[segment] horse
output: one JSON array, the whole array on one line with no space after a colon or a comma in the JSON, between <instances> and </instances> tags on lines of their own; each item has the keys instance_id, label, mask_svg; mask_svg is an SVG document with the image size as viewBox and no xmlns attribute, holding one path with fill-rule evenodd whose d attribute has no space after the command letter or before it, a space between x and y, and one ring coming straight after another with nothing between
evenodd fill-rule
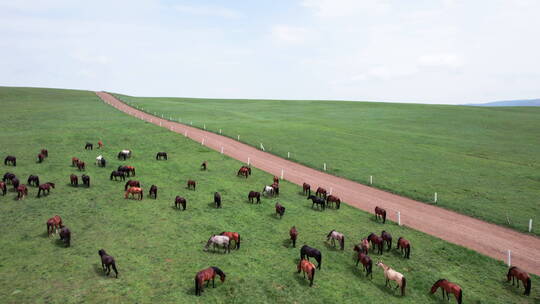
<instances>
[{"instance_id":1,"label":"horse","mask_svg":"<svg viewBox=\"0 0 540 304\"><path fill-rule=\"evenodd\" d=\"M261 196L259 192L254 191L250 191L248 195L248 198L249 202L253 203L254 202L254 198L258 199L257 200L257 203L260 203L260 196Z\"/></svg>"},{"instance_id":2,"label":"horse","mask_svg":"<svg viewBox=\"0 0 540 304\"><path fill-rule=\"evenodd\" d=\"M117 279L118 277L118 272L116 268L115 261L115 260L112 256L108 255L104 249L99 249L98 254L101 258L101 262L103 271L107 271L106 275L108 276L109 275L111 271L111 266L114 271Z\"/></svg>"},{"instance_id":3,"label":"horse","mask_svg":"<svg viewBox=\"0 0 540 304\"><path fill-rule=\"evenodd\" d=\"M301 259L297 267L297 273L299 273L303 270L304 278L306 273L308 274L308 279L310 282L310 288L313 284L313 282L315 274L315 268L314 264L306 260Z\"/></svg>"},{"instance_id":4,"label":"horse","mask_svg":"<svg viewBox=\"0 0 540 304\"><path fill-rule=\"evenodd\" d=\"M219 192L215 192L214 195L214 202L216 206L216 208L221 208L221 196Z\"/></svg>"},{"instance_id":5,"label":"horse","mask_svg":"<svg viewBox=\"0 0 540 304\"><path fill-rule=\"evenodd\" d=\"M156 160L159 160L165 158L163 159L168 160L168 156L166 152L158 152L156 155Z\"/></svg>"},{"instance_id":6,"label":"horse","mask_svg":"<svg viewBox=\"0 0 540 304\"><path fill-rule=\"evenodd\" d=\"M367 252L364 252L362 248L359 248L359 246L355 246L354 250L358 253L356 265L357 267L360 261L361 262L363 266L366 273L366 278L369 274L372 279L372 260L367 254Z\"/></svg>"},{"instance_id":7,"label":"horse","mask_svg":"<svg viewBox=\"0 0 540 304\"><path fill-rule=\"evenodd\" d=\"M70 242L71 234L70 230L66 227L62 227L59 234L61 240L63 241L66 247L70 247Z\"/></svg>"},{"instance_id":8,"label":"horse","mask_svg":"<svg viewBox=\"0 0 540 304\"><path fill-rule=\"evenodd\" d=\"M126 159L131 157L131 151L129 150L123 150L119 152L117 156L118 159L126 160Z\"/></svg>"},{"instance_id":9,"label":"horse","mask_svg":"<svg viewBox=\"0 0 540 304\"><path fill-rule=\"evenodd\" d=\"M174 204L175 208L178 208L180 204L182 206L183 210L186 210L186 207L187 203L185 198L178 196L176 196Z\"/></svg>"},{"instance_id":10,"label":"horse","mask_svg":"<svg viewBox=\"0 0 540 304\"><path fill-rule=\"evenodd\" d=\"M58 229L63 228L62 220L60 216L56 215L55 216L49 219L48 220L46 223L47 229L47 233L49 237L54 233L58 233Z\"/></svg>"},{"instance_id":11,"label":"horse","mask_svg":"<svg viewBox=\"0 0 540 304\"><path fill-rule=\"evenodd\" d=\"M16 166L16 157L14 156L7 156L4 161L4 164L7 165L9 164L7 163L9 163L14 166Z\"/></svg>"},{"instance_id":12,"label":"horse","mask_svg":"<svg viewBox=\"0 0 540 304\"><path fill-rule=\"evenodd\" d=\"M371 248L369 241L367 238L365 238L360 241L362 242L356 245L355 244L354 251L360 252L369 253L369 249Z\"/></svg>"},{"instance_id":13,"label":"horse","mask_svg":"<svg viewBox=\"0 0 540 304\"><path fill-rule=\"evenodd\" d=\"M375 249L375 245L377 246L377 250L378 254L383 254L383 247L384 245L382 237L379 236L373 233L370 233L370 234L367 238L368 241L372 243L370 244L374 247L372 248Z\"/></svg>"},{"instance_id":14,"label":"horse","mask_svg":"<svg viewBox=\"0 0 540 304\"><path fill-rule=\"evenodd\" d=\"M321 198L313 195L309 195L307 198L307 200L312 200L312 209L316 203L317 207L321 207L322 210L325 210L325 202L324 198Z\"/></svg>"},{"instance_id":15,"label":"horse","mask_svg":"<svg viewBox=\"0 0 540 304\"><path fill-rule=\"evenodd\" d=\"M2 192L3 196L5 196L7 191L6 183L4 181L0 181L0 189Z\"/></svg>"},{"instance_id":16,"label":"horse","mask_svg":"<svg viewBox=\"0 0 540 304\"><path fill-rule=\"evenodd\" d=\"M117 170L118 171L124 172L127 176L127 177L131 176L131 173L134 177L136 174L135 167L131 166L119 166Z\"/></svg>"},{"instance_id":17,"label":"horse","mask_svg":"<svg viewBox=\"0 0 540 304\"><path fill-rule=\"evenodd\" d=\"M154 197L152 198L157 199L158 187L155 185L151 185L149 192L149 197Z\"/></svg>"},{"instance_id":18,"label":"horse","mask_svg":"<svg viewBox=\"0 0 540 304\"><path fill-rule=\"evenodd\" d=\"M17 194L17 199L19 200L23 198L28 195L28 190L26 186L26 185L23 184L19 186L16 189L18 196Z\"/></svg>"},{"instance_id":19,"label":"horse","mask_svg":"<svg viewBox=\"0 0 540 304\"><path fill-rule=\"evenodd\" d=\"M8 172L4 174L2 181L6 183L7 184L11 184L13 179L16 178L16 175L12 173Z\"/></svg>"},{"instance_id":20,"label":"horse","mask_svg":"<svg viewBox=\"0 0 540 304\"><path fill-rule=\"evenodd\" d=\"M323 187L318 187L316 191L316 196L321 197L322 197L326 198L327 194L327 193L326 189L322 188Z\"/></svg>"},{"instance_id":21,"label":"horse","mask_svg":"<svg viewBox=\"0 0 540 304\"><path fill-rule=\"evenodd\" d=\"M19 187L20 183L19 179L16 177L15 176L12 180L11 178L11 182L14 190L18 190L16 189Z\"/></svg>"},{"instance_id":22,"label":"horse","mask_svg":"<svg viewBox=\"0 0 540 304\"><path fill-rule=\"evenodd\" d=\"M123 181L125 181L125 173L121 171L112 171L110 176L110 180L113 180L113 176L115 181L117 180L117 177L121 177L119 178Z\"/></svg>"},{"instance_id":23,"label":"horse","mask_svg":"<svg viewBox=\"0 0 540 304\"><path fill-rule=\"evenodd\" d=\"M237 176L244 176L247 180L249 174L250 176L251 174L251 168L246 166L242 166L237 173Z\"/></svg>"},{"instance_id":24,"label":"horse","mask_svg":"<svg viewBox=\"0 0 540 304\"><path fill-rule=\"evenodd\" d=\"M70 177L70 185L73 186L78 186L78 179L77 175L73 174L71 174Z\"/></svg>"},{"instance_id":25,"label":"horse","mask_svg":"<svg viewBox=\"0 0 540 304\"><path fill-rule=\"evenodd\" d=\"M205 160L201 165L201 170L205 171L206 169L207 171L207 163Z\"/></svg>"},{"instance_id":26,"label":"horse","mask_svg":"<svg viewBox=\"0 0 540 304\"><path fill-rule=\"evenodd\" d=\"M46 149L41 149L40 154L42 154L46 157L48 157L48 150Z\"/></svg>"},{"instance_id":27,"label":"horse","mask_svg":"<svg viewBox=\"0 0 540 304\"><path fill-rule=\"evenodd\" d=\"M291 242L292 240L293 248L295 247L295 246L298 234L298 232L295 226L293 226L289 232Z\"/></svg>"},{"instance_id":28,"label":"horse","mask_svg":"<svg viewBox=\"0 0 540 304\"><path fill-rule=\"evenodd\" d=\"M72 157L71 162L72 160L72 167L78 166L77 165L77 163L81 160L76 157Z\"/></svg>"},{"instance_id":29,"label":"horse","mask_svg":"<svg viewBox=\"0 0 540 304\"><path fill-rule=\"evenodd\" d=\"M141 187L140 184L140 182L136 180L128 180L125 185L125 192L128 188L129 187Z\"/></svg>"},{"instance_id":30,"label":"horse","mask_svg":"<svg viewBox=\"0 0 540 304\"><path fill-rule=\"evenodd\" d=\"M399 237L397 241L397 248L398 250L401 249L401 253L405 255L402 257L409 259L410 257L410 242L404 238L403 237Z\"/></svg>"},{"instance_id":31,"label":"horse","mask_svg":"<svg viewBox=\"0 0 540 304\"><path fill-rule=\"evenodd\" d=\"M382 220L384 224L385 223L386 217L386 210L377 206L375 208L375 216L377 221L379 218L379 216Z\"/></svg>"},{"instance_id":32,"label":"horse","mask_svg":"<svg viewBox=\"0 0 540 304\"><path fill-rule=\"evenodd\" d=\"M45 155L44 155L40 153L37 155L38 161L38 163L42 163L45 158L46 158Z\"/></svg>"},{"instance_id":33,"label":"horse","mask_svg":"<svg viewBox=\"0 0 540 304\"><path fill-rule=\"evenodd\" d=\"M519 289L519 281L521 280L523 283L525 290L524 295L530 295L531 287L531 279L528 273L519 268L515 266L511 266L507 274L507 282L511 282L509 281L512 280L512 285L514 285L514 281L517 281L517 286Z\"/></svg>"},{"instance_id":34,"label":"horse","mask_svg":"<svg viewBox=\"0 0 540 304\"><path fill-rule=\"evenodd\" d=\"M89 142L88 141L85 145L85 150L93 150L93 144Z\"/></svg>"},{"instance_id":35,"label":"horse","mask_svg":"<svg viewBox=\"0 0 540 304\"><path fill-rule=\"evenodd\" d=\"M340 249L343 250L344 250L344 246L345 238L343 234L334 230L333 230L329 232L327 236L327 243L330 239L332 242L332 244L335 248L335 240L338 240L340 243Z\"/></svg>"},{"instance_id":36,"label":"horse","mask_svg":"<svg viewBox=\"0 0 540 304\"><path fill-rule=\"evenodd\" d=\"M228 236L218 235L212 235L205 246L204 250L207 251L210 245L213 245L214 251L216 247L220 247L220 246L224 249L224 253L230 253L230 239Z\"/></svg>"},{"instance_id":37,"label":"horse","mask_svg":"<svg viewBox=\"0 0 540 304\"><path fill-rule=\"evenodd\" d=\"M240 245L241 239L240 234L236 232L221 232L220 235L229 237L230 240L234 240L235 242L235 249L240 249Z\"/></svg>"},{"instance_id":38,"label":"horse","mask_svg":"<svg viewBox=\"0 0 540 304\"><path fill-rule=\"evenodd\" d=\"M81 177L82 181L84 186L89 187L90 187L90 177L87 175L83 174Z\"/></svg>"},{"instance_id":39,"label":"horse","mask_svg":"<svg viewBox=\"0 0 540 304\"><path fill-rule=\"evenodd\" d=\"M273 183L278 184L279 184L279 178L277 176L273 176Z\"/></svg>"},{"instance_id":40,"label":"horse","mask_svg":"<svg viewBox=\"0 0 540 304\"><path fill-rule=\"evenodd\" d=\"M301 247L300 254L300 258L301 260L305 259L309 260L309 257L314 257L318 264L316 268L321 269L322 261L322 256L320 251L307 245L305 245Z\"/></svg>"},{"instance_id":41,"label":"horse","mask_svg":"<svg viewBox=\"0 0 540 304\"><path fill-rule=\"evenodd\" d=\"M201 294L204 290L204 283L206 280L207 284L207 288L211 279L212 281L213 288L215 288L215 283L214 281L216 274L220 276L220 279L222 283L225 281L226 276L224 272L217 267L213 266L198 272L195 277L195 292L196 296L201 296Z\"/></svg>"},{"instance_id":42,"label":"horse","mask_svg":"<svg viewBox=\"0 0 540 304\"><path fill-rule=\"evenodd\" d=\"M37 197L39 198L42 192L45 196L45 191L47 192L47 196L50 192L50 189L52 188L54 189L56 184L49 182L42 184L38 186L38 193Z\"/></svg>"},{"instance_id":43,"label":"horse","mask_svg":"<svg viewBox=\"0 0 540 304\"><path fill-rule=\"evenodd\" d=\"M431 289L430 293L433 294L436 292L439 287L441 287L443 299L444 301L445 295L445 291L446 293L446 299L449 300L449 293L453 293L454 294L458 304L462 304L462 293L463 295L462 289L460 286L445 279L438 279L433 285Z\"/></svg>"},{"instance_id":44,"label":"horse","mask_svg":"<svg viewBox=\"0 0 540 304\"><path fill-rule=\"evenodd\" d=\"M98 142L98 149L104 148L102 147L104 146L102 141L100 139Z\"/></svg>"},{"instance_id":45,"label":"horse","mask_svg":"<svg viewBox=\"0 0 540 304\"><path fill-rule=\"evenodd\" d=\"M383 241L387 243L387 251L390 251L392 244L392 238L391 234L383 230L381 233L381 237L383 240Z\"/></svg>"},{"instance_id":46,"label":"horse","mask_svg":"<svg viewBox=\"0 0 540 304\"><path fill-rule=\"evenodd\" d=\"M275 182L270 186L273 188L274 192L275 195L278 196L279 196L279 183L275 183Z\"/></svg>"},{"instance_id":47,"label":"horse","mask_svg":"<svg viewBox=\"0 0 540 304\"><path fill-rule=\"evenodd\" d=\"M139 187L130 187L132 188L128 188L126 192L125 190L125 199L127 199L129 194L131 194L131 196L133 199L136 194L138 198L136 199L141 200L143 199L143 189Z\"/></svg>"},{"instance_id":48,"label":"horse","mask_svg":"<svg viewBox=\"0 0 540 304\"><path fill-rule=\"evenodd\" d=\"M105 158L101 155L100 154L97 158L96 156L96 162L94 163L100 167L104 167L106 166L106 162Z\"/></svg>"},{"instance_id":49,"label":"horse","mask_svg":"<svg viewBox=\"0 0 540 304\"><path fill-rule=\"evenodd\" d=\"M27 180L27 184L31 186L36 186L36 187L40 184L39 181L39 177L35 175L30 175Z\"/></svg>"},{"instance_id":50,"label":"horse","mask_svg":"<svg viewBox=\"0 0 540 304\"><path fill-rule=\"evenodd\" d=\"M311 194L310 185L304 182L303 185L303 195L306 195L306 193L309 197Z\"/></svg>"},{"instance_id":51,"label":"horse","mask_svg":"<svg viewBox=\"0 0 540 304\"><path fill-rule=\"evenodd\" d=\"M81 170L85 170L85 162L81 161L79 161L78 163L77 161L77 166L78 170L83 171Z\"/></svg>"},{"instance_id":52,"label":"horse","mask_svg":"<svg viewBox=\"0 0 540 304\"><path fill-rule=\"evenodd\" d=\"M375 265L381 267L384 271L384 275L386 279L386 283L385 286L388 286L390 280L396 281L397 285L396 288L400 287L401 289L401 295L404 296L405 294L406 280L404 276L400 273L391 268L380 261L378 261Z\"/></svg>"},{"instance_id":53,"label":"horse","mask_svg":"<svg viewBox=\"0 0 540 304\"><path fill-rule=\"evenodd\" d=\"M196 188L196 182L193 180L188 180L187 183L187 189L190 189L195 190Z\"/></svg>"},{"instance_id":54,"label":"horse","mask_svg":"<svg viewBox=\"0 0 540 304\"><path fill-rule=\"evenodd\" d=\"M272 196L272 198L275 194L275 191L273 187L268 185L264 187L262 191L262 194L266 196Z\"/></svg>"},{"instance_id":55,"label":"horse","mask_svg":"<svg viewBox=\"0 0 540 304\"><path fill-rule=\"evenodd\" d=\"M341 199L333 195L328 195L326 199L326 205L329 206L330 206L330 203L335 203L336 207L336 209L340 209Z\"/></svg>"},{"instance_id":56,"label":"horse","mask_svg":"<svg viewBox=\"0 0 540 304\"><path fill-rule=\"evenodd\" d=\"M276 202L275 206L276 214L277 215L279 215L280 219L281 219L285 212L285 207L280 204L281 203Z\"/></svg>"}]
</instances>

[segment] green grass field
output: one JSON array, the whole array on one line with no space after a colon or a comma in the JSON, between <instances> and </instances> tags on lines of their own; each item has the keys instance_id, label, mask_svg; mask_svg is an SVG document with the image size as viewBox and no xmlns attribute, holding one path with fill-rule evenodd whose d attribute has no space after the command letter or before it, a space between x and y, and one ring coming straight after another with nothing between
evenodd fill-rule
<instances>
[{"instance_id":1,"label":"green grass field","mask_svg":"<svg viewBox=\"0 0 540 304\"><path fill-rule=\"evenodd\" d=\"M217 132L221 129L228 136L258 147L262 143L267 151L285 157L289 151L293 160L321 170L326 162L329 173L367 184L371 175L374 181L373 186L431 204L437 191L439 206L521 231L527 231L529 219L533 217L533 233L540 236L540 207L540 108L495 108L456 106L327 101L231 100L174 98L139 98L122 95L116 96L149 112L165 113L165 117L181 118L182 122Z\"/></svg>"},{"instance_id":2,"label":"green grass field","mask_svg":"<svg viewBox=\"0 0 540 304\"><path fill-rule=\"evenodd\" d=\"M442 303L440 292L433 296L428 294L432 282L444 277L464 287L464 303L538 303L540 299L539 278L533 275L533 291L528 298L505 282L506 266L501 262L421 233L390 223L383 225L374 221L371 215L345 205L339 210L314 211L295 185L283 181L279 201L288 208L282 220L274 217L274 199L263 199L261 206L247 203L247 192L270 182L272 176L256 169L248 180L235 177L240 163L166 130L130 117L103 103L92 92L45 89L0 88L1 119L5 129L0 135L0 157L10 154L18 156L18 167L3 167L3 172L12 171L25 181L29 174L38 174L42 181L57 182L49 197L36 199L36 188L31 188L28 198L17 202L13 191L0 198L0 227L3 235L0 241L0 303L348 303ZM370 254L375 261L380 259L405 275L408 281L407 294L402 299L398 292L385 288L382 270L374 268L373 280L365 279L352 258L352 246L371 231L379 233L384 229L397 236L406 236L413 244L411 260L403 260L395 250L381 256ZM127 200L123 198L123 182L109 181L109 173L120 164L131 164L137 167L137 176L146 190L152 183L160 186L159 199ZM323 268L316 275L313 288L295 271L300 247L305 242L323 252ZM242 234L242 248L228 255L202 251L209 235L225 230ZM194 275L198 270L215 265L227 273L227 282L206 290L200 298L194 296ZM47 239L45 221L56 214L60 215L72 232L72 248L63 248L55 237ZM73 155L89 163L86 172L92 179L91 189L68 186L70 173L82 174L69 165ZM118 279L104 277L97 252L101 247L115 257L120 275ZM347 236L345 252L336 250L324 244L326 234L334 228ZM188 210L184 212L172 209L172 201L177 194L188 198ZM297 248L288 248L288 229L295 224L300 233ZM133 157L124 163L115 159L117 152L123 148L133 149ZM105 145L105 150L84 151L83 146L88 141L96 143L101 138ZM223 210L212 208L213 191L220 191L223 197ZM103 154L109 161L107 168L98 168L92 163L98 154ZM49 158L42 164L36 164L36 155L41 148L49 149ZM184 189L187 178L198 181L196 192ZM155 161L156 151L168 151L169 161ZM203 173L198 167L203 160L208 160L209 170Z\"/></svg>"}]
</instances>

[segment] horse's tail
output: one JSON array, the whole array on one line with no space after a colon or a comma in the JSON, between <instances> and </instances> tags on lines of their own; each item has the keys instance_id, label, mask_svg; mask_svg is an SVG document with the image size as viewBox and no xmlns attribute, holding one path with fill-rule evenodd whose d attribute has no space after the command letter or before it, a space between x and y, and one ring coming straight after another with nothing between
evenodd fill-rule
<instances>
[{"instance_id":1,"label":"horse's tail","mask_svg":"<svg viewBox=\"0 0 540 304\"><path fill-rule=\"evenodd\" d=\"M341 250L345 250L344 249L345 244L344 246L345 239L345 236L343 236L340 241Z\"/></svg>"},{"instance_id":2,"label":"horse's tail","mask_svg":"<svg viewBox=\"0 0 540 304\"><path fill-rule=\"evenodd\" d=\"M531 281L530 277L528 277L526 283L527 283L525 289L525 293L523 294L527 295L530 295L531 287Z\"/></svg>"},{"instance_id":3,"label":"horse's tail","mask_svg":"<svg viewBox=\"0 0 540 304\"><path fill-rule=\"evenodd\" d=\"M199 280L198 282L197 277L195 277L195 294L198 295L199 295L200 288L199 284Z\"/></svg>"},{"instance_id":4,"label":"horse's tail","mask_svg":"<svg viewBox=\"0 0 540 304\"><path fill-rule=\"evenodd\" d=\"M336 203L336 209L340 209L340 206L341 202L339 198Z\"/></svg>"},{"instance_id":5,"label":"horse's tail","mask_svg":"<svg viewBox=\"0 0 540 304\"><path fill-rule=\"evenodd\" d=\"M118 273L117 269L115 265L115 262L113 262L111 266L112 266L113 270L115 271L116 277L118 277Z\"/></svg>"},{"instance_id":6,"label":"horse's tail","mask_svg":"<svg viewBox=\"0 0 540 304\"><path fill-rule=\"evenodd\" d=\"M113 178L113 172L111 172L110 179L111 181Z\"/></svg>"},{"instance_id":7,"label":"horse's tail","mask_svg":"<svg viewBox=\"0 0 540 304\"><path fill-rule=\"evenodd\" d=\"M386 211L383 211L383 223L385 223L386 217Z\"/></svg>"},{"instance_id":8,"label":"horse's tail","mask_svg":"<svg viewBox=\"0 0 540 304\"><path fill-rule=\"evenodd\" d=\"M322 265L322 259L321 255L318 255L316 258L316 259L318 263L318 268L321 269Z\"/></svg>"},{"instance_id":9,"label":"horse's tail","mask_svg":"<svg viewBox=\"0 0 540 304\"><path fill-rule=\"evenodd\" d=\"M125 197L127 200L129 192L127 190L125 193Z\"/></svg>"},{"instance_id":10,"label":"horse's tail","mask_svg":"<svg viewBox=\"0 0 540 304\"><path fill-rule=\"evenodd\" d=\"M310 286L314 285L313 284L313 282L315 274L316 269L317 268L313 267L311 273L311 275Z\"/></svg>"},{"instance_id":11,"label":"horse's tail","mask_svg":"<svg viewBox=\"0 0 540 304\"><path fill-rule=\"evenodd\" d=\"M125 191L127 191L128 186L129 182L130 181L126 182L125 187Z\"/></svg>"},{"instance_id":12,"label":"horse's tail","mask_svg":"<svg viewBox=\"0 0 540 304\"><path fill-rule=\"evenodd\" d=\"M406 258L408 258L409 260L410 256L410 249L411 251L410 244L406 249Z\"/></svg>"},{"instance_id":13,"label":"horse's tail","mask_svg":"<svg viewBox=\"0 0 540 304\"><path fill-rule=\"evenodd\" d=\"M406 279L405 277L402 277L401 291L401 295L403 296L405 295Z\"/></svg>"},{"instance_id":14,"label":"horse's tail","mask_svg":"<svg viewBox=\"0 0 540 304\"><path fill-rule=\"evenodd\" d=\"M460 304L462 303L462 297L463 291L461 288L457 297L457 303Z\"/></svg>"},{"instance_id":15,"label":"horse's tail","mask_svg":"<svg viewBox=\"0 0 540 304\"><path fill-rule=\"evenodd\" d=\"M238 235L238 241L236 247L237 249L241 249L240 248L241 237L239 233Z\"/></svg>"},{"instance_id":16,"label":"horse's tail","mask_svg":"<svg viewBox=\"0 0 540 304\"><path fill-rule=\"evenodd\" d=\"M366 276L369 274L371 274L371 278L372 276L372 268L373 264L372 260L369 260L367 269L368 269Z\"/></svg>"}]
</instances>

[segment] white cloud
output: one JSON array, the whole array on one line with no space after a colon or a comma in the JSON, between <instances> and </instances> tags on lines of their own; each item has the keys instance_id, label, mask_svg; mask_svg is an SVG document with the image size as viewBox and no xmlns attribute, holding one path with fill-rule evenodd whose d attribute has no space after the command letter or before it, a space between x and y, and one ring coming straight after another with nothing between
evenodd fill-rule
<instances>
[{"instance_id":1,"label":"white cloud","mask_svg":"<svg viewBox=\"0 0 540 304\"><path fill-rule=\"evenodd\" d=\"M272 27L271 31L271 35L274 40L278 42L283 42L291 44L299 44L303 43L307 41L313 37L313 33L305 28L285 25L277 25Z\"/></svg>"},{"instance_id":2,"label":"white cloud","mask_svg":"<svg viewBox=\"0 0 540 304\"><path fill-rule=\"evenodd\" d=\"M300 3L305 7L310 9L315 12L315 16L331 18L349 16L354 16L377 13L383 13L389 10L390 6L386 0L304 0Z\"/></svg>"},{"instance_id":3,"label":"white cloud","mask_svg":"<svg viewBox=\"0 0 540 304\"><path fill-rule=\"evenodd\" d=\"M423 67L445 68L454 69L460 68L464 65L463 61L461 57L455 54L445 53L441 54L433 54L425 55L421 56L418 60L419 65Z\"/></svg>"},{"instance_id":4,"label":"white cloud","mask_svg":"<svg viewBox=\"0 0 540 304\"><path fill-rule=\"evenodd\" d=\"M201 16L217 17L234 19L242 16L238 11L231 9L223 7L210 5L191 5L179 4L172 7L178 12L192 15Z\"/></svg>"}]
</instances>

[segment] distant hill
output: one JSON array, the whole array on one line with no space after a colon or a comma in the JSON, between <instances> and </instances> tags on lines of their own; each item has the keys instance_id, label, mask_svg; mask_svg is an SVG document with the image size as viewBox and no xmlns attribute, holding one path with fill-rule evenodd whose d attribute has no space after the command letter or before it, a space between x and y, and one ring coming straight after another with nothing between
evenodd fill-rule
<instances>
[{"instance_id":1,"label":"distant hill","mask_svg":"<svg viewBox=\"0 0 540 304\"><path fill-rule=\"evenodd\" d=\"M540 99L527 99L525 100L516 100L500 101L484 103L476 104L467 104L465 105L472 106L483 106L500 107L521 106L533 106L537 107L540 106Z\"/></svg>"}]
</instances>

